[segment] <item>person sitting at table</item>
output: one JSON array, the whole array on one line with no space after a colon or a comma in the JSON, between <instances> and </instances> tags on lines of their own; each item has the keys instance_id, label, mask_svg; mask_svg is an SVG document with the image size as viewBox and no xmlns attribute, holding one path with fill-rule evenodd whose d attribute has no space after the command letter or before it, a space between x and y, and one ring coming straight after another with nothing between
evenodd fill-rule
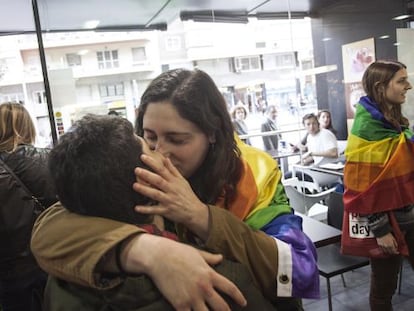
<instances>
[{"instance_id":1,"label":"person sitting at table","mask_svg":"<svg viewBox=\"0 0 414 311\"><path fill-rule=\"evenodd\" d=\"M265 132L274 131L278 130L278 127L276 123L277 113L277 109L275 105L269 105L266 110L266 112L267 120L261 124L261 132ZM279 140L280 139L282 138L280 134L276 134L274 135L266 136L262 136L263 141L264 145L265 151L278 150L278 146Z\"/></svg>"},{"instance_id":2,"label":"person sitting at table","mask_svg":"<svg viewBox=\"0 0 414 311\"><path fill-rule=\"evenodd\" d=\"M294 147L299 149L304 153L301 159L300 164L304 165L317 164L321 164L321 162L329 162L333 159L336 159L338 156L338 145L337 140L334 134L328 130L320 127L318 119L316 115L312 113L305 115L302 120L303 125L307 131L308 136L306 145L300 144Z\"/></svg>"},{"instance_id":3,"label":"person sitting at table","mask_svg":"<svg viewBox=\"0 0 414 311\"><path fill-rule=\"evenodd\" d=\"M332 132L335 136L336 138L337 133L336 129L333 127L332 123L332 119L330 111L325 109L321 109L323 110L319 110L317 115L320 127L328 130ZM301 141L302 146L307 144L308 133L306 133L306 134Z\"/></svg>"},{"instance_id":4,"label":"person sitting at table","mask_svg":"<svg viewBox=\"0 0 414 311\"><path fill-rule=\"evenodd\" d=\"M337 140L333 133L326 129L320 127L318 119L316 115L312 113L305 115L302 120L303 125L307 131L308 136L306 145L299 144L293 147L295 150L299 150L303 152L299 164L307 166L313 164L317 165L330 162L334 159L338 159L338 151ZM296 175L300 180L313 181L313 178L304 172L299 172L296 168ZM293 174L289 172L285 174L285 178L291 178Z\"/></svg>"}]
</instances>

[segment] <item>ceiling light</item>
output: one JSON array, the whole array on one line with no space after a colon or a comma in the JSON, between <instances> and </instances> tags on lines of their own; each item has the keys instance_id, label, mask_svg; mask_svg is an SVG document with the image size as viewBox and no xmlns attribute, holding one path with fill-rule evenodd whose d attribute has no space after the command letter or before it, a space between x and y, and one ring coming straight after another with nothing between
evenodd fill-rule
<instances>
[{"instance_id":1,"label":"ceiling light","mask_svg":"<svg viewBox=\"0 0 414 311\"><path fill-rule=\"evenodd\" d=\"M86 29L94 29L99 25L100 21L98 20L88 20L90 21L86 21L83 25L83 28Z\"/></svg>"},{"instance_id":2,"label":"ceiling light","mask_svg":"<svg viewBox=\"0 0 414 311\"><path fill-rule=\"evenodd\" d=\"M234 23L248 23L248 19L247 12L243 11L236 11L204 10L198 11L180 11L180 17L182 21L192 20L195 22L201 22Z\"/></svg>"},{"instance_id":3,"label":"ceiling light","mask_svg":"<svg viewBox=\"0 0 414 311\"><path fill-rule=\"evenodd\" d=\"M387 39L391 37L388 35L383 35L377 38L382 39Z\"/></svg>"},{"instance_id":4,"label":"ceiling light","mask_svg":"<svg viewBox=\"0 0 414 311\"><path fill-rule=\"evenodd\" d=\"M308 12L296 11L290 12L258 12L256 15L257 19L262 20L274 20L281 19L285 20L290 19L300 19L309 18L309 14Z\"/></svg>"},{"instance_id":5,"label":"ceiling light","mask_svg":"<svg viewBox=\"0 0 414 311\"><path fill-rule=\"evenodd\" d=\"M392 20L402 20L407 19L411 17L411 15L410 15L404 14L406 15L395 16L397 17L392 18Z\"/></svg>"}]
</instances>

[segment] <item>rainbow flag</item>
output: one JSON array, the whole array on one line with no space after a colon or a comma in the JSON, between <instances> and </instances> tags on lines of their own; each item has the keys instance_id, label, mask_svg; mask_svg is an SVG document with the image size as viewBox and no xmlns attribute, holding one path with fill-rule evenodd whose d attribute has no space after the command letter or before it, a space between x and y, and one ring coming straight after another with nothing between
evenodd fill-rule
<instances>
[{"instance_id":1,"label":"rainbow flag","mask_svg":"<svg viewBox=\"0 0 414 311\"><path fill-rule=\"evenodd\" d=\"M236 216L254 229L259 230L274 238L278 249L278 268L279 274L286 274L291 283L285 284L277 281L277 296L284 297L319 298L319 274L316 261L316 250L311 240L303 233L301 217L294 215L281 182L282 175L275 160L267 153L252 147L244 143L236 136L237 143L241 152L242 168L241 177L236 187L237 191L235 199L227 205L227 209ZM224 208L224 202L222 198L215 204Z\"/></svg>"},{"instance_id":2,"label":"rainbow flag","mask_svg":"<svg viewBox=\"0 0 414 311\"><path fill-rule=\"evenodd\" d=\"M364 214L369 214L401 208L414 202L414 133L407 128L396 128L384 118L384 115L380 112L376 103L366 96L361 98L357 106L354 123L348 141L345 153L346 161L344 172L344 182L345 186L344 201L346 211Z\"/></svg>"}]
</instances>

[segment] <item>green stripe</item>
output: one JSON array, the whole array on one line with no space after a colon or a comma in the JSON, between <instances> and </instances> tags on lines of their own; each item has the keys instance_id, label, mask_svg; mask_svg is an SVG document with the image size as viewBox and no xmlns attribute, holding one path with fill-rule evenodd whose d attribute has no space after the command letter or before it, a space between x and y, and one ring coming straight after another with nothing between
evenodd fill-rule
<instances>
[{"instance_id":1,"label":"green stripe","mask_svg":"<svg viewBox=\"0 0 414 311\"><path fill-rule=\"evenodd\" d=\"M291 208L288 202L288 199L285 193L283 185L280 182L277 186L275 194L268 207L259 210L253 214L247 219L245 221L248 225L254 229L259 229L267 224L276 217L283 214L291 213Z\"/></svg>"},{"instance_id":2,"label":"green stripe","mask_svg":"<svg viewBox=\"0 0 414 311\"><path fill-rule=\"evenodd\" d=\"M359 137L369 141L377 141L382 140L386 138L398 137L399 133L394 129L390 129L384 128L383 122L373 119L371 115L362 105L358 104L356 111L355 118L351 132L353 134Z\"/></svg>"},{"instance_id":3,"label":"green stripe","mask_svg":"<svg viewBox=\"0 0 414 311\"><path fill-rule=\"evenodd\" d=\"M385 128L383 122L373 119L370 113L360 104L358 104L356 109L355 118L352 128L351 133L363 139L370 141L379 141L388 138L394 138L399 137L400 133L394 129ZM405 127L404 132L405 136L409 139L413 136L413 132L409 129Z\"/></svg>"}]
</instances>

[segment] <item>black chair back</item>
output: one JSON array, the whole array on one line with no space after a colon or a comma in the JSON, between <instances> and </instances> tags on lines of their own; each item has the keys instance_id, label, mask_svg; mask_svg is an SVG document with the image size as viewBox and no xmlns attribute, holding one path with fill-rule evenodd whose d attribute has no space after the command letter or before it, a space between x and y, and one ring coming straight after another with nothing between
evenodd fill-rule
<instances>
[{"instance_id":1,"label":"black chair back","mask_svg":"<svg viewBox=\"0 0 414 311\"><path fill-rule=\"evenodd\" d=\"M325 202L328 207L327 218L327 223L332 226L340 230L342 230L343 219L344 207L343 198L343 194L338 192L332 192L326 200Z\"/></svg>"}]
</instances>

